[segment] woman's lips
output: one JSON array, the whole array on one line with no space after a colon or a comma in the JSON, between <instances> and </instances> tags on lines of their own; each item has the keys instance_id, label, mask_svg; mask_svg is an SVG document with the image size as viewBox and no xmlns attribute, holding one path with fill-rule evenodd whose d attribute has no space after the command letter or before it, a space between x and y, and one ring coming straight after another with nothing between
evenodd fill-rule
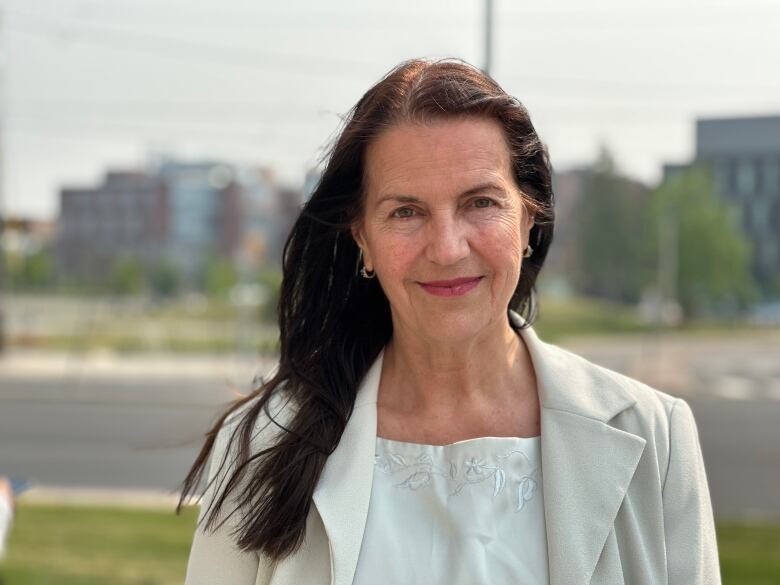
<instances>
[{"instance_id":1,"label":"woman's lips","mask_svg":"<svg viewBox=\"0 0 780 585\"><path fill-rule=\"evenodd\" d=\"M442 281L433 281L419 284L425 291L437 296L460 296L470 291L478 285L482 278L483 277L468 277Z\"/></svg>"}]
</instances>

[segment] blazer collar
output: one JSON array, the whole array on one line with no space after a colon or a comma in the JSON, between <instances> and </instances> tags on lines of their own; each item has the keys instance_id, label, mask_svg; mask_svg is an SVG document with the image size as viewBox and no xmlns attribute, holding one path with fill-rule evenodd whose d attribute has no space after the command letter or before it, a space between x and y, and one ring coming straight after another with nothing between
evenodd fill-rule
<instances>
[{"instance_id":1,"label":"blazer collar","mask_svg":"<svg viewBox=\"0 0 780 585\"><path fill-rule=\"evenodd\" d=\"M647 440L608 424L615 416L637 403L632 394L626 390L626 382L616 374L556 346L542 342L531 327L519 330L531 357L536 376L541 409L541 440L543 491L548 549L550 585L589 583L644 449ZM510 311L510 318L515 325L523 325L522 317Z\"/></svg>"},{"instance_id":2,"label":"blazer collar","mask_svg":"<svg viewBox=\"0 0 780 585\"><path fill-rule=\"evenodd\" d=\"M331 585L351 585L354 578L368 511L373 475L377 426L377 413L376 406L384 353L383 349L364 378L358 390L353 411L337 447L327 460L312 497L324 525L330 549Z\"/></svg>"},{"instance_id":3,"label":"blazer collar","mask_svg":"<svg viewBox=\"0 0 780 585\"><path fill-rule=\"evenodd\" d=\"M532 327L518 330L529 351L537 378L537 387L542 408L564 411L604 422L609 420L622 411L634 405L636 401L618 384L605 383L605 370L597 367L578 356L556 346L541 341ZM510 321L519 328L525 322L516 312L510 310Z\"/></svg>"},{"instance_id":4,"label":"blazer collar","mask_svg":"<svg viewBox=\"0 0 780 585\"><path fill-rule=\"evenodd\" d=\"M610 426L608 422L619 413L635 404L635 400L624 389L620 378L571 353L539 340L532 328L525 328L519 332L529 350L536 375L541 408L541 439L543 490L551 585L565 585L589 582L645 446L645 439ZM354 409L337 448L329 457L313 495L313 500L325 527L331 548L331 585L352 585L368 513L373 473L377 424L376 406L384 352L382 350L364 378L358 391ZM512 323L521 324L523 319L511 311Z\"/></svg>"}]
</instances>

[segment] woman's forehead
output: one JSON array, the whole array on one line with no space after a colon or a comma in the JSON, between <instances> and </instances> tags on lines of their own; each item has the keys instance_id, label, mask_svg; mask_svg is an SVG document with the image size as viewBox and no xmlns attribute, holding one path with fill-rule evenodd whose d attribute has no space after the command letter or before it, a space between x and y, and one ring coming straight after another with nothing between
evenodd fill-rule
<instances>
[{"instance_id":1,"label":"woman's forehead","mask_svg":"<svg viewBox=\"0 0 780 585\"><path fill-rule=\"evenodd\" d=\"M510 155L503 130L497 122L488 118L471 118L450 119L423 124L406 122L390 128L380 135L368 148L366 154L366 171L369 190L373 192L435 182L474 180L472 181L510 179Z\"/></svg>"}]
</instances>

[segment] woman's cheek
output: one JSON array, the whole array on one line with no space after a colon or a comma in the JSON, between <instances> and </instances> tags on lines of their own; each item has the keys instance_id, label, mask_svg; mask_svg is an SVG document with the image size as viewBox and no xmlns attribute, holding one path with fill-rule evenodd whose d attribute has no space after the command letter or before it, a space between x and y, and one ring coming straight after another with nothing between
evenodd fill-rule
<instances>
[{"instance_id":1,"label":"woman's cheek","mask_svg":"<svg viewBox=\"0 0 780 585\"><path fill-rule=\"evenodd\" d=\"M508 254L513 258L521 258L523 250L521 228L519 223L515 218L508 214L504 214L495 218L490 224L485 226L484 235L493 247L497 248L501 256L505 256Z\"/></svg>"}]
</instances>

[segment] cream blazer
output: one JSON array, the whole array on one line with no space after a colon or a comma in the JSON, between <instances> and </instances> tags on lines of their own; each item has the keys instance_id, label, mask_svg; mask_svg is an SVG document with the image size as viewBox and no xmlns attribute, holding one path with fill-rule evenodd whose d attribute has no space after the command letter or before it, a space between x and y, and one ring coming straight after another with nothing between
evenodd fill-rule
<instances>
[{"instance_id":1,"label":"cream blazer","mask_svg":"<svg viewBox=\"0 0 780 585\"><path fill-rule=\"evenodd\" d=\"M536 371L541 409L541 447L550 585L715 585L721 583L713 515L696 425L687 403L544 342L529 328L521 331ZM186 585L352 585L368 511L373 473L377 424L377 396L382 363L381 353L361 383L353 412L336 450L328 459L314 493L304 545L296 554L274 565L257 553L238 551L231 536L232 520L212 534L197 528L189 557ZM212 462L223 458L229 423L220 435ZM267 421L258 421L258 446L270 440ZM286 410L278 401L272 407L283 418ZM203 500L207 504L212 496L208 489ZM376 585L411 585L415 584L380 583Z\"/></svg>"}]
</instances>

